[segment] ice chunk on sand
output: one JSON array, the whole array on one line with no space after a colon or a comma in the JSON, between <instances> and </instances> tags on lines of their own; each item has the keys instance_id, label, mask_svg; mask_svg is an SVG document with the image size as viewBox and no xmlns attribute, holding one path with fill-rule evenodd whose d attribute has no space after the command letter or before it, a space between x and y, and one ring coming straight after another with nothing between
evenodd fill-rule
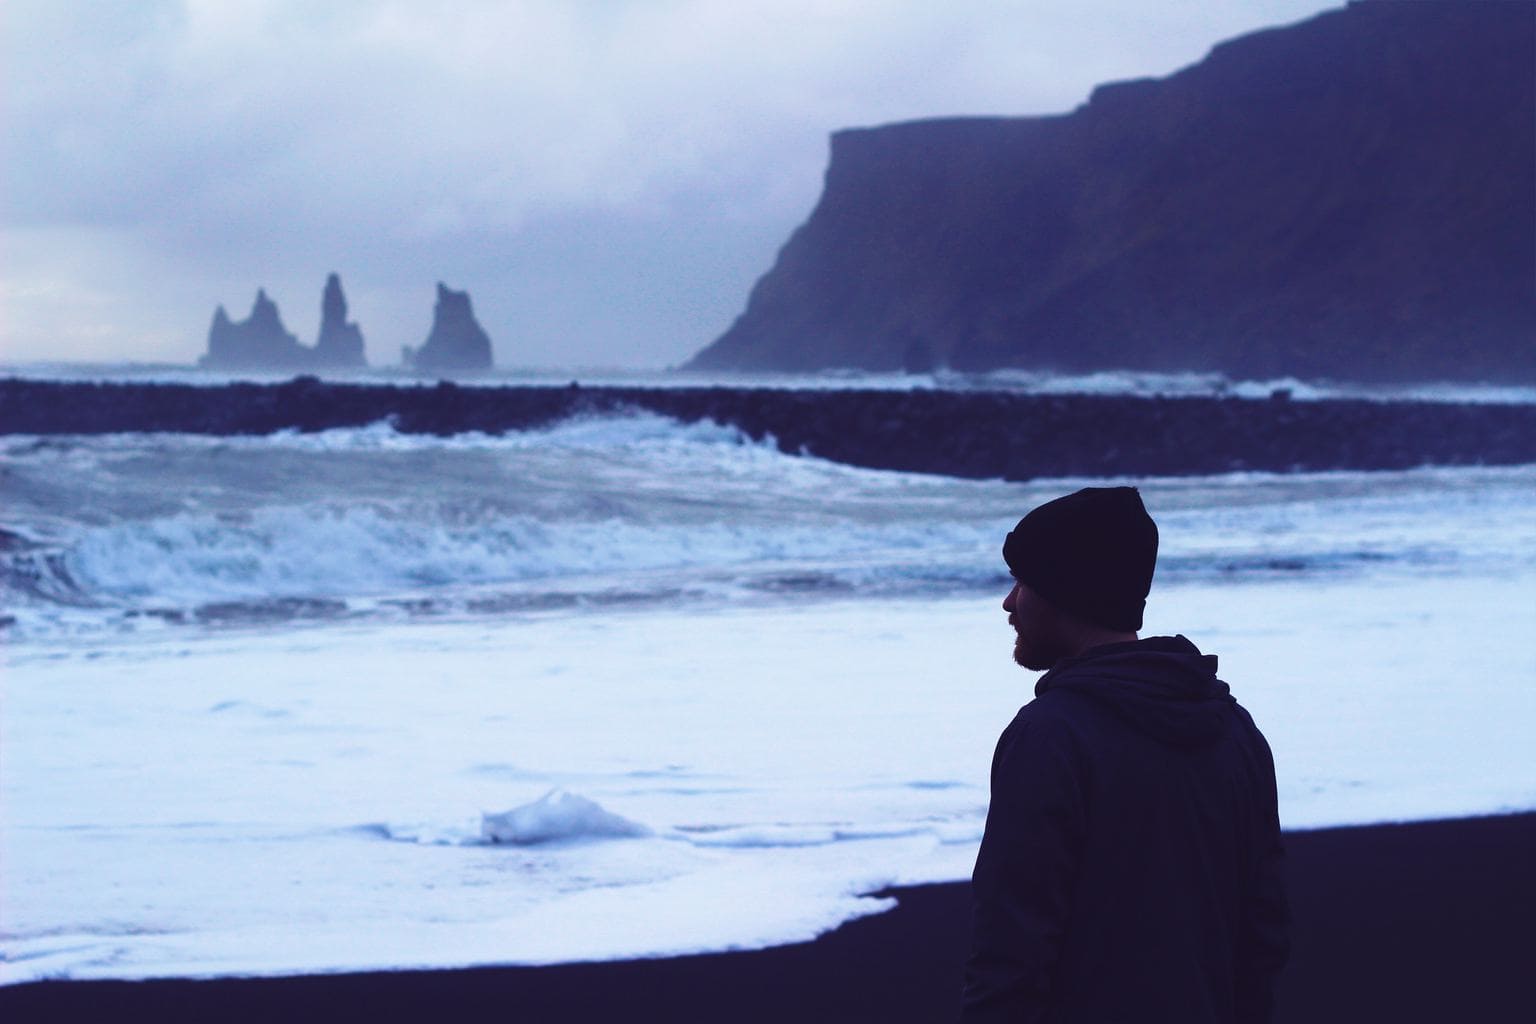
<instances>
[{"instance_id":1,"label":"ice chunk on sand","mask_svg":"<svg viewBox=\"0 0 1536 1024\"><path fill-rule=\"evenodd\" d=\"M532 844L556 841L639 836L651 834L647 828L606 810L594 801L556 788L537 800L500 813L482 815L481 836L483 841L495 843Z\"/></svg>"}]
</instances>

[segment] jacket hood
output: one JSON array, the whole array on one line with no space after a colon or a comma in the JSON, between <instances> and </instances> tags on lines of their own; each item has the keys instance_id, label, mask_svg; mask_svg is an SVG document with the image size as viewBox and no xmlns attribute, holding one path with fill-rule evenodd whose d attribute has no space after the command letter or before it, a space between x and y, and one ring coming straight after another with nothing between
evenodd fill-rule
<instances>
[{"instance_id":1,"label":"jacket hood","mask_svg":"<svg viewBox=\"0 0 1536 1024\"><path fill-rule=\"evenodd\" d=\"M1216 677L1217 657L1203 654L1183 635L1172 637L1158 637L1097 647L1077 657L1064 660L1039 680L1035 690L1037 697L1054 690L1071 690L1097 700L1139 731L1175 747L1199 747L1217 740L1227 728L1233 699L1226 684Z\"/></svg>"}]
</instances>

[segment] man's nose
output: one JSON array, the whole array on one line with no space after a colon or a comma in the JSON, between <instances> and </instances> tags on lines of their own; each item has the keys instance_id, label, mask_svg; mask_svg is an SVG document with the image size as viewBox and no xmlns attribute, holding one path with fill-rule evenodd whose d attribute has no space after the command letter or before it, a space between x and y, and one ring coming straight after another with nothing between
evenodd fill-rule
<instances>
[{"instance_id":1,"label":"man's nose","mask_svg":"<svg viewBox=\"0 0 1536 1024\"><path fill-rule=\"evenodd\" d=\"M1004 598L1002 609L1011 614L1015 609L1015 599L1018 589L1016 583Z\"/></svg>"}]
</instances>

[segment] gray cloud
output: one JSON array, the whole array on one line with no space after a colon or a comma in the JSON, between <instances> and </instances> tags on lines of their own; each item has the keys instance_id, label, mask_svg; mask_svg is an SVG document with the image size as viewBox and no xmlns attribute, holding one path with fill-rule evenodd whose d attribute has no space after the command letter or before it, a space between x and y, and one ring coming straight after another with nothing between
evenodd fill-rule
<instances>
[{"instance_id":1,"label":"gray cloud","mask_svg":"<svg viewBox=\"0 0 1536 1024\"><path fill-rule=\"evenodd\" d=\"M258 283L272 291L299 333L312 333L324 273L341 271L378 364L424 335L435 280L470 288L503 363L664 365L683 359L726 326L776 249L816 200L829 132L840 127L954 113L1044 113L1072 108L1098 80L1172 71L1234 33L1311 14L1316 0L1176 5L1122 3L712 2L333 3L201 1L126 4L10 1L5 12L4 358L194 359L215 301L242 315Z\"/></svg>"}]
</instances>

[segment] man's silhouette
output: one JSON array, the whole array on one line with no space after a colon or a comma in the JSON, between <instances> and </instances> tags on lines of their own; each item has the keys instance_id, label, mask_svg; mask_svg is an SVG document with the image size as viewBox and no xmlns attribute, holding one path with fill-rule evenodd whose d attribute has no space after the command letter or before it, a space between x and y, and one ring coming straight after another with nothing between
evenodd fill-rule
<instances>
[{"instance_id":1,"label":"man's silhouette","mask_svg":"<svg viewBox=\"0 0 1536 1024\"><path fill-rule=\"evenodd\" d=\"M963 1021L1158 1022L1189 1024L1269 1020L1274 982L1289 947L1273 764L1268 744L1216 674L1216 662L1182 636L1137 639L1156 561L1158 531L1133 487L1085 489L1035 508L1008 536L1002 552L1016 583L1003 604L1015 633L1014 659L1024 668L1049 671L1000 738L992 764L990 809L973 877L974 933L963 998Z\"/></svg>"}]
</instances>

